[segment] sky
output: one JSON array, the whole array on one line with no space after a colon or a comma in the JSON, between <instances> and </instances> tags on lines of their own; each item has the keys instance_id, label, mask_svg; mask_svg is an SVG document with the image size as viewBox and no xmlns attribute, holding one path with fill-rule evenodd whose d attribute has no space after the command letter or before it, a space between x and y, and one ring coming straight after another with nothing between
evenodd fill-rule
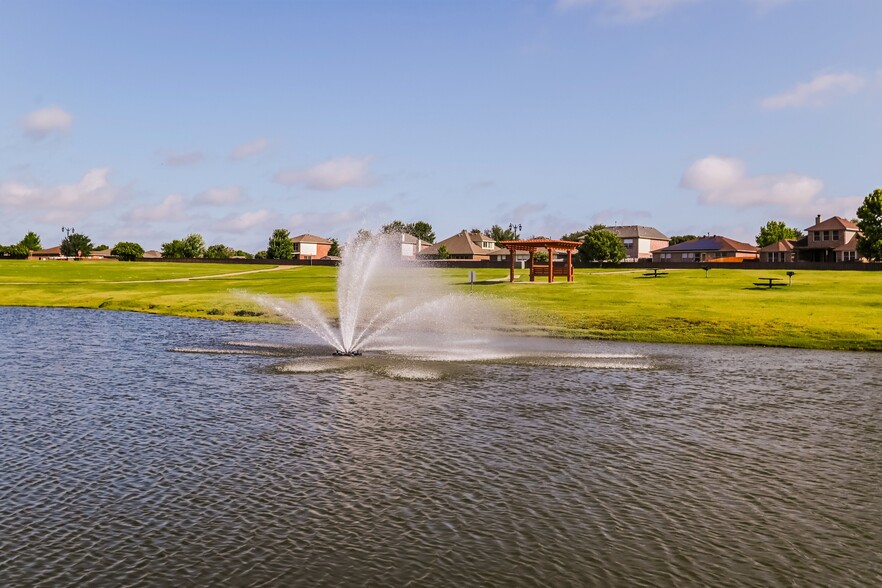
<instances>
[{"instance_id":1,"label":"sky","mask_svg":"<svg viewBox=\"0 0 882 588\"><path fill-rule=\"evenodd\" d=\"M60 244L65 226L89 236L96 245L135 240L148 250L191 233L250 253L262 250L276 227L345 241L361 229L375 230L393 220L430 222L439 240L465 229L521 224L523 236L558 237L596 224L653 226L668 235L719 234L751 243L767 220L780 220L801 230L815 223L815 215L852 217L865 195L882 186L882 2L876 0L568 0L88 1L1 0L0 5L0 244L15 244L30 230L38 232L45 247Z\"/></svg>"}]
</instances>

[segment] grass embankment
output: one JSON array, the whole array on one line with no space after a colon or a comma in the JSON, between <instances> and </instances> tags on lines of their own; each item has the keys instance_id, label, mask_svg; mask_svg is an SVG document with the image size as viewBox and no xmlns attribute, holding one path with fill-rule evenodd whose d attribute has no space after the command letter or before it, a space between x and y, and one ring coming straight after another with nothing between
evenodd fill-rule
<instances>
[{"instance_id":1,"label":"grass embankment","mask_svg":"<svg viewBox=\"0 0 882 588\"><path fill-rule=\"evenodd\" d=\"M770 289L752 286L758 277L780 277L787 280L784 270L734 270L714 268L706 278L703 270L671 270L667 276L652 279L632 270L577 270L575 284L485 282L507 276L507 270L478 270L475 294L497 299L519 319L513 328L525 332L558 336L655 342L782 346L827 349L882 350L882 272L797 271L792 286ZM0 260L0 305L102 308L234 320L272 320L255 304L235 292L265 293L291 300L307 293L333 314L335 302L336 268L296 266L270 272L274 266L255 266L164 263L38 262ZM438 270L451 284L468 291L467 269ZM154 281L193 278L185 281Z\"/></svg>"}]
</instances>

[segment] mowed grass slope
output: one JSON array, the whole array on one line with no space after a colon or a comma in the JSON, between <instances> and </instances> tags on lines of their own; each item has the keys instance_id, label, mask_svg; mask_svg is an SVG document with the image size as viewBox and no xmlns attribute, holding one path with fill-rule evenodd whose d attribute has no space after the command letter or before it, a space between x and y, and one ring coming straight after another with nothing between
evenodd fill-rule
<instances>
[{"instance_id":1,"label":"mowed grass slope","mask_svg":"<svg viewBox=\"0 0 882 588\"><path fill-rule=\"evenodd\" d=\"M518 332L570 337L657 342L780 346L827 349L882 350L882 272L797 270L792 286L772 289L754 287L758 277L779 277L787 281L785 271L712 269L707 278L703 270L671 270L666 277L647 278L635 270L576 270L576 283L526 283L490 282L508 275L507 270L478 270L474 294L494 299L505 312L504 326ZM241 292L267 294L290 300L308 294L333 315L336 311L336 268L297 266L277 270L248 273L254 270L272 270L273 266L218 264L0 261L0 305L65 306L126 310L232 320L276 320ZM469 292L466 269L422 270L441 273L453 287ZM186 281L146 281L187 278L198 278Z\"/></svg>"}]
</instances>

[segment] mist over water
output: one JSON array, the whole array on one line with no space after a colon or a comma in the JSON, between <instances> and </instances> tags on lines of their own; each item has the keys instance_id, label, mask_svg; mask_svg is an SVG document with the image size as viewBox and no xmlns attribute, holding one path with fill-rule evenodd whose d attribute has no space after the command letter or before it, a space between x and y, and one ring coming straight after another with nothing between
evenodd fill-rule
<instances>
[{"instance_id":1,"label":"mist over water","mask_svg":"<svg viewBox=\"0 0 882 588\"><path fill-rule=\"evenodd\" d=\"M435 355L468 356L492 349L494 334L498 327L498 315L491 303L478 296L455 292L437 271L423 267L419 263L402 259L399 243L394 236L381 235L347 244L343 261L340 266L337 283L338 319L334 321L307 295L292 303L268 296L252 296L260 305L305 328L317 338L341 353L353 353L368 350L382 350L395 353L412 353L419 350L430 351Z\"/></svg>"}]
</instances>

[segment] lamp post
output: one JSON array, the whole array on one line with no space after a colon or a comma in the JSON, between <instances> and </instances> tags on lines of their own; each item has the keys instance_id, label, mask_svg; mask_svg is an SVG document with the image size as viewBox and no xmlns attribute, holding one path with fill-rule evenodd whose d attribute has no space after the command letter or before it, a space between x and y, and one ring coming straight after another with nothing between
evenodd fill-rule
<instances>
[{"instance_id":1,"label":"lamp post","mask_svg":"<svg viewBox=\"0 0 882 588\"><path fill-rule=\"evenodd\" d=\"M522 225L520 224L514 223L510 223L508 227L509 231L513 233L515 241L519 238L519 233L522 229Z\"/></svg>"},{"instance_id":2,"label":"lamp post","mask_svg":"<svg viewBox=\"0 0 882 588\"><path fill-rule=\"evenodd\" d=\"M64 225L61 229L64 234L66 234L66 238L68 239L69 246L70 244L69 239L71 235L71 234L75 234L75 229L72 227L64 227Z\"/></svg>"}]
</instances>

